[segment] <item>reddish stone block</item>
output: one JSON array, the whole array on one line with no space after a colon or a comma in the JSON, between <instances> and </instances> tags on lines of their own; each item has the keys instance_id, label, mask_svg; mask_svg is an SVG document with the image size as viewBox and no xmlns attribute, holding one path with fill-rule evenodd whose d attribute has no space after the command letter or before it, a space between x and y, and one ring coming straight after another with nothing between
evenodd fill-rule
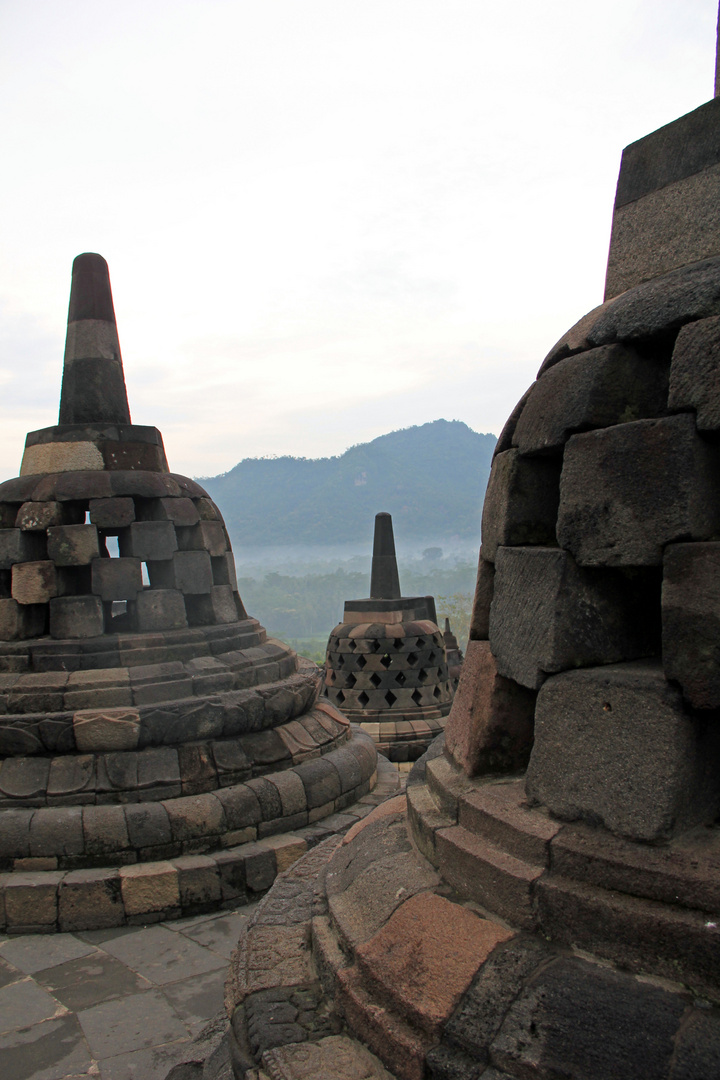
<instances>
[{"instance_id":1,"label":"reddish stone block","mask_svg":"<svg viewBox=\"0 0 720 1080\"><path fill-rule=\"evenodd\" d=\"M446 747L467 775L472 776L480 773L513 771L526 767L532 745L535 692L499 674L487 641L470 641L452 708L446 724Z\"/></svg>"},{"instance_id":2,"label":"reddish stone block","mask_svg":"<svg viewBox=\"0 0 720 1080\"><path fill-rule=\"evenodd\" d=\"M394 911L385 925L370 939L356 948L356 958L365 986L372 986L381 1002L406 1021L434 1038L438 1038L442 1029L477 971L497 945L513 936L513 932L494 922L479 917L475 913L432 892L425 892L412 897Z\"/></svg>"},{"instance_id":3,"label":"reddish stone block","mask_svg":"<svg viewBox=\"0 0 720 1080\"><path fill-rule=\"evenodd\" d=\"M49 560L15 564L12 569L12 596L18 603L23 605L44 604L57 595L58 591L55 564Z\"/></svg>"}]
</instances>

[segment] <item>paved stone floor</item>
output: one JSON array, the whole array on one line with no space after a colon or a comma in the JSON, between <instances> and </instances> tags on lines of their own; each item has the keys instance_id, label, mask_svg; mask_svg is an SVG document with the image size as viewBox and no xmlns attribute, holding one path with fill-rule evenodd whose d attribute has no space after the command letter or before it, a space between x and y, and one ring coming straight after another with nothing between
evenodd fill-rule
<instances>
[{"instance_id":1,"label":"paved stone floor","mask_svg":"<svg viewBox=\"0 0 720 1080\"><path fill-rule=\"evenodd\" d=\"M0 1077L4 1080L50 1080L93 1076L108 1080L161 1080L208 1020L222 1008L224 984L230 953L237 941L243 923L254 913L255 904L237 910L147 926L51 935L32 935L0 938Z\"/></svg>"}]
</instances>

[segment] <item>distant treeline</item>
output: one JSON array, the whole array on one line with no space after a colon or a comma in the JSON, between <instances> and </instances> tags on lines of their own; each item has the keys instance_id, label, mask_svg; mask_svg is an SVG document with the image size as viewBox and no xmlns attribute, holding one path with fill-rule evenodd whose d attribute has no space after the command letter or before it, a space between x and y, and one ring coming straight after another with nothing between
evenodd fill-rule
<instances>
[{"instance_id":1,"label":"distant treeline","mask_svg":"<svg viewBox=\"0 0 720 1080\"><path fill-rule=\"evenodd\" d=\"M259 545L342 544L372 535L372 522L377 511L391 512L396 536L408 541L415 538L466 539L479 545L481 508L496 437L474 432L463 422L440 420L388 434L354 447L337 457L313 460L289 457L243 460L226 474L201 481L222 511L234 545ZM307 613L311 621L317 616Z\"/></svg>"}]
</instances>

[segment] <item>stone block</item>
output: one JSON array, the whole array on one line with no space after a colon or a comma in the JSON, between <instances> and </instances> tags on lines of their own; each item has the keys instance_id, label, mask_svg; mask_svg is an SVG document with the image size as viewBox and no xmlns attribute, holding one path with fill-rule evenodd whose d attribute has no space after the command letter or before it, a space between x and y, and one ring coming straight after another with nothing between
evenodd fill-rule
<instances>
[{"instance_id":1,"label":"stone block","mask_svg":"<svg viewBox=\"0 0 720 1080\"><path fill-rule=\"evenodd\" d=\"M489 772L518 771L526 766L532 746L535 692L499 674L487 641L470 641L455 697L445 728L447 748L468 776Z\"/></svg>"},{"instance_id":2,"label":"stone block","mask_svg":"<svg viewBox=\"0 0 720 1080\"><path fill-rule=\"evenodd\" d=\"M143 561L162 561L171 560L178 547L175 528L171 521L141 521L132 523L119 537L120 556L139 558Z\"/></svg>"},{"instance_id":3,"label":"stone block","mask_svg":"<svg viewBox=\"0 0 720 1080\"><path fill-rule=\"evenodd\" d=\"M277 874L283 873L308 851L308 843L302 838L288 833L280 835L274 835L265 837L262 842L273 851L275 857L276 869Z\"/></svg>"},{"instance_id":4,"label":"stone block","mask_svg":"<svg viewBox=\"0 0 720 1080\"><path fill-rule=\"evenodd\" d=\"M356 957L365 985L373 987L381 1002L407 1022L436 1039L478 969L497 945L513 936L513 932L487 919L479 918L475 913L432 892L414 895L395 910L385 925L372 938L357 947ZM418 978L418 969L422 970L422 979Z\"/></svg>"},{"instance_id":5,"label":"stone block","mask_svg":"<svg viewBox=\"0 0 720 1080\"><path fill-rule=\"evenodd\" d=\"M211 559L209 553L202 551L177 551L172 559L148 563L148 570L152 586L158 588L175 588L187 595L209 593L213 586Z\"/></svg>"},{"instance_id":6,"label":"stone block","mask_svg":"<svg viewBox=\"0 0 720 1080\"><path fill-rule=\"evenodd\" d=\"M251 762L244 751L240 742L235 739L231 740L215 741L211 746L220 785L227 786L250 777L252 772ZM298 779L301 789L303 784Z\"/></svg>"},{"instance_id":7,"label":"stone block","mask_svg":"<svg viewBox=\"0 0 720 1080\"><path fill-rule=\"evenodd\" d=\"M208 594L214 623L232 623L238 621L238 613L233 592L231 585L214 585Z\"/></svg>"},{"instance_id":8,"label":"stone block","mask_svg":"<svg viewBox=\"0 0 720 1080\"><path fill-rule=\"evenodd\" d=\"M100 555L97 527L93 523L52 527L48 529L48 557L58 566L88 565Z\"/></svg>"},{"instance_id":9,"label":"stone block","mask_svg":"<svg viewBox=\"0 0 720 1080\"><path fill-rule=\"evenodd\" d=\"M150 588L137 594L136 611L138 630L142 632L161 630L183 629L188 626L183 594L176 589L168 589Z\"/></svg>"},{"instance_id":10,"label":"stone block","mask_svg":"<svg viewBox=\"0 0 720 1080\"><path fill-rule=\"evenodd\" d=\"M44 802L47 789L50 766L50 759L37 757L6 758L1 764L0 771L0 793L16 801L18 805L31 804L39 799Z\"/></svg>"},{"instance_id":11,"label":"stone block","mask_svg":"<svg viewBox=\"0 0 720 1080\"><path fill-rule=\"evenodd\" d=\"M9 929L21 929L42 928L46 930L54 929L57 921L57 894L59 885L63 877L63 873L58 871L47 871L40 873L19 873L10 875L6 880L4 889L6 918Z\"/></svg>"},{"instance_id":12,"label":"stone block","mask_svg":"<svg viewBox=\"0 0 720 1080\"><path fill-rule=\"evenodd\" d=\"M674 1043L686 1003L682 995L575 957L562 957L545 966L525 987L510 1009L491 1047L491 1060L514 1076L582 1077L586 1080L633 1080L637 1077L662 1078L669 1076Z\"/></svg>"},{"instance_id":13,"label":"stone block","mask_svg":"<svg viewBox=\"0 0 720 1080\"><path fill-rule=\"evenodd\" d=\"M92 592L106 602L118 600L135 600L137 594L143 590L141 565L141 561L136 558L122 557L124 558L97 558L92 563Z\"/></svg>"},{"instance_id":14,"label":"stone block","mask_svg":"<svg viewBox=\"0 0 720 1080\"><path fill-rule=\"evenodd\" d=\"M305 789L308 810L322 806L338 798L341 794L342 790L340 778L338 772L328 760L322 758L304 762L295 769L302 781Z\"/></svg>"},{"instance_id":15,"label":"stone block","mask_svg":"<svg viewBox=\"0 0 720 1080\"><path fill-rule=\"evenodd\" d=\"M140 915L150 912L155 912L178 907L180 903L178 872L170 862L144 863L122 867L119 872L123 904L127 915Z\"/></svg>"},{"instance_id":16,"label":"stone block","mask_svg":"<svg viewBox=\"0 0 720 1080\"><path fill-rule=\"evenodd\" d=\"M696 425L699 431L717 431L720 427L720 315L686 325L680 331L673 351L670 373L669 409L681 411L695 410L696 415Z\"/></svg>"},{"instance_id":17,"label":"stone block","mask_svg":"<svg viewBox=\"0 0 720 1080\"><path fill-rule=\"evenodd\" d=\"M566 672L547 680L538 696L535 720L535 740L526 777L527 797L548 807L557 818L601 824L618 835L641 841L659 841L668 838L676 829L714 818L720 797L715 779L720 769L720 734L690 715L684 707L680 693L666 681L660 665L648 661Z\"/></svg>"},{"instance_id":18,"label":"stone block","mask_svg":"<svg viewBox=\"0 0 720 1080\"><path fill-rule=\"evenodd\" d=\"M213 794L208 793L164 801L163 805L167 811L174 840L182 842L199 838L219 836L225 831L226 821L223 802Z\"/></svg>"},{"instance_id":19,"label":"stone block","mask_svg":"<svg viewBox=\"0 0 720 1080\"><path fill-rule=\"evenodd\" d=\"M175 787L179 790L181 781L179 767L178 751L176 747L151 747L141 752L138 756L138 788L143 789L161 789L165 787Z\"/></svg>"},{"instance_id":20,"label":"stone block","mask_svg":"<svg viewBox=\"0 0 720 1080\"><path fill-rule=\"evenodd\" d=\"M288 817L305 812L307 807L305 788L301 779L294 770L287 770L275 773L267 777L267 781L276 787L279 793L282 805L282 815Z\"/></svg>"},{"instance_id":21,"label":"stone block","mask_svg":"<svg viewBox=\"0 0 720 1080\"><path fill-rule=\"evenodd\" d=\"M555 542L561 463L551 459L522 457L515 448L494 456L483 507L482 522L482 546L484 559L493 563L498 545L546 544Z\"/></svg>"},{"instance_id":22,"label":"stone block","mask_svg":"<svg viewBox=\"0 0 720 1080\"><path fill-rule=\"evenodd\" d=\"M183 795L199 794L213 790L218 786L217 776L212 755L208 744L193 743L178 746L178 761Z\"/></svg>"},{"instance_id":23,"label":"stone block","mask_svg":"<svg viewBox=\"0 0 720 1080\"><path fill-rule=\"evenodd\" d=\"M124 809L127 828L131 846L138 850L151 847L153 848L171 844L172 836L169 819L165 808L161 803L145 802L146 803L127 804Z\"/></svg>"},{"instance_id":24,"label":"stone block","mask_svg":"<svg viewBox=\"0 0 720 1080\"><path fill-rule=\"evenodd\" d=\"M262 819L262 813L259 801L256 793L243 783L235 786L217 789L215 796L222 805L228 829L233 830L241 829L251 825L257 825Z\"/></svg>"},{"instance_id":25,"label":"stone block","mask_svg":"<svg viewBox=\"0 0 720 1080\"><path fill-rule=\"evenodd\" d=\"M720 707L720 542L669 545L665 550L662 592L662 657L666 677L678 681L686 699L696 709L715 709Z\"/></svg>"},{"instance_id":26,"label":"stone block","mask_svg":"<svg viewBox=\"0 0 720 1080\"><path fill-rule=\"evenodd\" d=\"M214 854L214 860L218 870L222 900L224 904L230 901L236 901L241 904L245 902L246 891L245 862L237 850L230 850Z\"/></svg>"},{"instance_id":27,"label":"stone block","mask_svg":"<svg viewBox=\"0 0 720 1080\"><path fill-rule=\"evenodd\" d=\"M18 512L14 523L15 527L24 531L32 531L43 533L50 527L68 523L66 509L70 504L62 504L56 501L36 502L29 501L22 504Z\"/></svg>"},{"instance_id":28,"label":"stone block","mask_svg":"<svg viewBox=\"0 0 720 1080\"><path fill-rule=\"evenodd\" d=\"M282 817L283 809L278 789L261 776L247 782L244 786L254 793L258 801L264 821L270 821Z\"/></svg>"},{"instance_id":29,"label":"stone block","mask_svg":"<svg viewBox=\"0 0 720 1080\"><path fill-rule=\"evenodd\" d=\"M83 565L67 567L56 567L57 595L61 597L66 596L82 596L91 594L91 565Z\"/></svg>"},{"instance_id":30,"label":"stone block","mask_svg":"<svg viewBox=\"0 0 720 1080\"><path fill-rule=\"evenodd\" d=\"M500 548L497 555L494 594L490 618L490 646L500 674L532 689L538 689L547 674L573 667L616 662L653 654L658 649L659 623L654 576L641 573L627 574L620 570L579 568L567 551L545 548Z\"/></svg>"},{"instance_id":31,"label":"stone block","mask_svg":"<svg viewBox=\"0 0 720 1080\"><path fill-rule=\"evenodd\" d=\"M125 912L121 896L119 872L115 869L102 868L77 870L66 873L59 885L58 898L58 924L61 932L71 932L82 930L103 929L122 925L125 921Z\"/></svg>"},{"instance_id":32,"label":"stone block","mask_svg":"<svg viewBox=\"0 0 720 1080\"><path fill-rule=\"evenodd\" d=\"M12 569L12 598L22 605L31 605L48 603L50 599L56 597L58 593L56 571L54 563L47 560L15 564Z\"/></svg>"},{"instance_id":33,"label":"stone block","mask_svg":"<svg viewBox=\"0 0 720 1080\"><path fill-rule=\"evenodd\" d=\"M130 845L123 807L110 805L84 806L83 811L83 830L86 855L108 855L128 849Z\"/></svg>"},{"instance_id":34,"label":"stone block","mask_svg":"<svg viewBox=\"0 0 720 1080\"><path fill-rule=\"evenodd\" d=\"M91 754L67 755L52 758L47 785L48 802L62 802L76 804L95 800L95 756ZM0 785L2 782L2 776L0 772Z\"/></svg>"},{"instance_id":35,"label":"stone block","mask_svg":"<svg viewBox=\"0 0 720 1080\"><path fill-rule=\"evenodd\" d=\"M489 636L490 607L492 602L495 570L494 563L488 561L483 558L483 552L481 546L470 626L469 640L487 640Z\"/></svg>"},{"instance_id":36,"label":"stone block","mask_svg":"<svg viewBox=\"0 0 720 1080\"><path fill-rule=\"evenodd\" d=\"M16 600L8 598L0 598L0 640L7 641L21 640L41 636L45 631L47 613L45 606L25 605L19 605Z\"/></svg>"},{"instance_id":37,"label":"stone block","mask_svg":"<svg viewBox=\"0 0 720 1080\"><path fill-rule=\"evenodd\" d=\"M660 565L664 544L687 539L704 540L720 531L720 448L702 440L697 434L692 415L682 415L656 420L642 420L571 437L564 453L557 535L560 545L571 552L581 566Z\"/></svg>"},{"instance_id":38,"label":"stone block","mask_svg":"<svg viewBox=\"0 0 720 1080\"><path fill-rule=\"evenodd\" d=\"M45 536L39 533L16 529L0 529L0 569L10 569L14 564L30 561L34 561L46 558L46 547Z\"/></svg>"},{"instance_id":39,"label":"stone block","mask_svg":"<svg viewBox=\"0 0 720 1080\"><path fill-rule=\"evenodd\" d=\"M217 507L209 497L203 497L193 500L201 520L218 520L222 521L222 517Z\"/></svg>"},{"instance_id":40,"label":"stone block","mask_svg":"<svg viewBox=\"0 0 720 1080\"><path fill-rule=\"evenodd\" d=\"M30 826L34 811L30 809L5 809L2 814L2 828L0 832L0 859L6 863L12 860L30 857Z\"/></svg>"},{"instance_id":41,"label":"stone block","mask_svg":"<svg viewBox=\"0 0 720 1080\"><path fill-rule=\"evenodd\" d=\"M104 623L101 599L95 596L63 596L51 600L49 606L49 624L51 637L57 639L87 638L100 637L103 633Z\"/></svg>"},{"instance_id":42,"label":"stone block","mask_svg":"<svg viewBox=\"0 0 720 1080\"><path fill-rule=\"evenodd\" d=\"M659 415L666 409L668 390L668 366L662 357L655 359L643 356L628 346L614 344L600 347L560 361L538 379L530 394L515 428L513 444L521 454L560 453L570 434L620 424Z\"/></svg>"},{"instance_id":43,"label":"stone block","mask_svg":"<svg viewBox=\"0 0 720 1080\"><path fill-rule=\"evenodd\" d=\"M80 807L54 807L39 809L33 814L30 825L30 856L71 856L83 854L84 848L82 825L82 811Z\"/></svg>"},{"instance_id":44,"label":"stone block","mask_svg":"<svg viewBox=\"0 0 720 1080\"><path fill-rule=\"evenodd\" d=\"M221 886L218 870L213 859L202 855L180 856L172 861L177 870L180 898L180 904L184 911L188 909L195 911L209 910L216 907L221 898Z\"/></svg>"},{"instance_id":45,"label":"stone block","mask_svg":"<svg viewBox=\"0 0 720 1080\"><path fill-rule=\"evenodd\" d=\"M90 499L89 505L90 522L99 528L106 529L119 529L129 525L135 521L135 510L133 498L128 497L110 497L112 498Z\"/></svg>"},{"instance_id":46,"label":"stone block","mask_svg":"<svg viewBox=\"0 0 720 1080\"><path fill-rule=\"evenodd\" d=\"M180 549L185 551L196 550L207 550L211 556L218 557L223 555L228 549L222 522L216 521L200 520L191 528L183 528L178 530L178 541Z\"/></svg>"},{"instance_id":47,"label":"stone block","mask_svg":"<svg viewBox=\"0 0 720 1080\"><path fill-rule=\"evenodd\" d=\"M250 843L243 850L243 859L245 867L246 886L251 892L260 893L270 888L277 874L275 852L264 843Z\"/></svg>"},{"instance_id":48,"label":"stone block","mask_svg":"<svg viewBox=\"0 0 720 1080\"><path fill-rule=\"evenodd\" d=\"M153 501L147 509L148 516L156 520L167 520L179 527L191 527L199 521L200 515L192 499L185 497L178 498L161 498Z\"/></svg>"}]
</instances>

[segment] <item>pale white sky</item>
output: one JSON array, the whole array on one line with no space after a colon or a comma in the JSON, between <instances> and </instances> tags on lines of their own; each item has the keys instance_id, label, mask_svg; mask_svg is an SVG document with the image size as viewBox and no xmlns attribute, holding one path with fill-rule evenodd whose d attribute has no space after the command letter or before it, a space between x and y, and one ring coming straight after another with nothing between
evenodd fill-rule
<instances>
[{"instance_id":1,"label":"pale white sky","mask_svg":"<svg viewBox=\"0 0 720 1080\"><path fill-rule=\"evenodd\" d=\"M133 421L160 427L173 471L212 476L248 455L328 456L393 429L444 417L497 433L553 342L601 298L615 186L622 147L712 97L717 0L252 0L0 0L0 204L0 478L17 474L26 430L56 423L72 258L81 251L99 251L109 262Z\"/></svg>"}]
</instances>

